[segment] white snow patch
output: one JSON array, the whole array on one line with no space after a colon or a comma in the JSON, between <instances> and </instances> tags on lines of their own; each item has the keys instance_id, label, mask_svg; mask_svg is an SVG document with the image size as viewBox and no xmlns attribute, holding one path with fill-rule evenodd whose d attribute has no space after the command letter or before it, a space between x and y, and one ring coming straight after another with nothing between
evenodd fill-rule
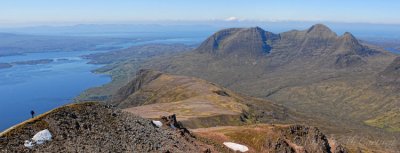
<instances>
[{"instance_id":1,"label":"white snow patch","mask_svg":"<svg viewBox=\"0 0 400 153\"><path fill-rule=\"evenodd\" d=\"M159 127L159 128L163 126L162 122L160 121L153 120L152 123L158 127Z\"/></svg>"},{"instance_id":2,"label":"white snow patch","mask_svg":"<svg viewBox=\"0 0 400 153\"><path fill-rule=\"evenodd\" d=\"M40 131L34 135L32 139L31 140L33 141L25 140L24 146L30 148L32 148L34 145L39 144L39 145L45 143L47 141L51 141L52 136L49 130L47 129Z\"/></svg>"},{"instance_id":3,"label":"white snow patch","mask_svg":"<svg viewBox=\"0 0 400 153\"><path fill-rule=\"evenodd\" d=\"M223 144L229 148L235 151L245 152L249 150L248 147L243 145L231 142L224 142Z\"/></svg>"}]
</instances>

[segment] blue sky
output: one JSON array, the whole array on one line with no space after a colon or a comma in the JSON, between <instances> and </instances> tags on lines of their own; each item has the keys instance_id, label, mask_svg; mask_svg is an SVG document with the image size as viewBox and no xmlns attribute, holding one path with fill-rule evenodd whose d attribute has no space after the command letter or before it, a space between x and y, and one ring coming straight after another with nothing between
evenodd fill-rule
<instances>
[{"instance_id":1,"label":"blue sky","mask_svg":"<svg viewBox=\"0 0 400 153\"><path fill-rule=\"evenodd\" d=\"M222 20L237 20L244 21L248 20L277 21L314 21L323 22L327 21L334 22L380 23L389 24L400 24L400 0L0 0L0 24L5 25L32 24L87 23L116 23L146 21L199 21Z\"/></svg>"}]
</instances>

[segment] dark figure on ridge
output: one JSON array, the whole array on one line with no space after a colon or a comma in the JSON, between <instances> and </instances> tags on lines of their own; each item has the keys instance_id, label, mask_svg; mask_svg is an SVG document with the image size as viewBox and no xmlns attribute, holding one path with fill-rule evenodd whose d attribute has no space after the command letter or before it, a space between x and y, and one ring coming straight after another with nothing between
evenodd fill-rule
<instances>
[{"instance_id":1,"label":"dark figure on ridge","mask_svg":"<svg viewBox=\"0 0 400 153\"><path fill-rule=\"evenodd\" d=\"M35 114L35 113L32 109L30 113L32 117L33 119Z\"/></svg>"}]
</instances>

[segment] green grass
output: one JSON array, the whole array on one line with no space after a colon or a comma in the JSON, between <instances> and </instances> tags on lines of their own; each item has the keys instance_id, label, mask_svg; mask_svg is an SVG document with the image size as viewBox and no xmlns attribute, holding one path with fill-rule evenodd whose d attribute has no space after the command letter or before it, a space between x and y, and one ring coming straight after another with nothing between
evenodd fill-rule
<instances>
[{"instance_id":1,"label":"green grass","mask_svg":"<svg viewBox=\"0 0 400 153\"><path fill-rule=\"evenodd\" d=\"M387 112L380 116L364 121L365 124L372 126L385 129L386 130L392 132L400 132L400 112L392 111L388 112Z\"/></svg>"}]
</instances>

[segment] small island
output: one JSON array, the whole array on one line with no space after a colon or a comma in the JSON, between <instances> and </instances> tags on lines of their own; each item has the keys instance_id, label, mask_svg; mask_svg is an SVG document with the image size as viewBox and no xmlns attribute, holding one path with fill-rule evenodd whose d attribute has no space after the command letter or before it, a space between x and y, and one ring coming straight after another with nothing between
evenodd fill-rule
<instances>
[{"instance_id":1,"label":"small island","mask_svg":"<svg viewBox=\"0 0 400 153\"><path fill-rule=\"evenodd\" d=\"M0 63L0 69L12 68L11 67L13 66L11 64L7 63Z\"/></svg>"},{"instance_id":2,"label":"small island","mask_svg":"<svg viewBox=\"0 0 400 153\"><path fill-rule=\"evenodd\" d=\"M70 60L65 58L61 58L56 60L57 62L61 62L70 61Z\"/></svg>"},{"instance_id":3,"label":"small island","mask_svg":"<svg viewBox=\"0 0 400 153\"><path fill-rule=\"evenodd\" d=\"M46 64L50 63L54 61L53 59L39 59L41 60L36 60L22 61L14 62L11 64L20 65L35 65L42 64Z\"/></svg>"}]
</instances>

